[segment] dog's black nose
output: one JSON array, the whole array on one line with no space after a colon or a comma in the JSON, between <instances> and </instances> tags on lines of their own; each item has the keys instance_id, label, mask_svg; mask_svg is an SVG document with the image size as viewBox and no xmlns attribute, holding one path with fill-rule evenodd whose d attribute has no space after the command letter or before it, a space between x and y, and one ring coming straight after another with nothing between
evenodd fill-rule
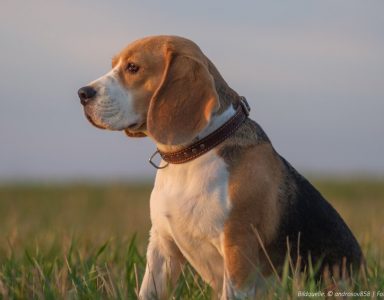
<instances>
[{"instance_id":1,"label":"dog's black nose","mask_svg":"<svg viewBox=\"0 0 384 300\"><path fill-rule=\"evenodd\" d=\"M85 105L91 101L92 99L96 94L96 90L91 86L87 86L80 88L78 91L78 95L80 99L81 104L84 105Z\"/></svg>"}]
</instances>

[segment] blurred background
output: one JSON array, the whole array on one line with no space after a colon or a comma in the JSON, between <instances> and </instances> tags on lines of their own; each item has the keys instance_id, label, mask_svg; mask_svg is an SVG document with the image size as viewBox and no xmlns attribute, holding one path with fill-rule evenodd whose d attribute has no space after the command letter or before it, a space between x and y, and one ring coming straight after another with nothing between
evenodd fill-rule
<instances>
[{"instance_id":1,"label":"blurred background","mask_svg":"<svg viewBox=\"0 0 384 300\"><path fill-rule=\"evenodd\" d=\"M165 34L184 36L196 42L217 67L231 87L247 98L252 108L251 116L265 129L277 151L312 181L337 209L355 234L375 275L380 264L383 270L384 228L384 1L303 1L185 1L167 0L161 1L37 0L31 1L1 0L0 5L0 296L30 297L31 290L37 298L49 292L65 297L73 292L86 291L94 283L95 293L86 296L91 299L98 295L100 278L117 282L124 296L138 284L132 256L131 237L136 233L140 256L139 278L143 270L143 255L150 225L148 202L155 171L146 161L156 148L148 139L129 139L123 133L103 131L95 128L85 119L76 93L79 88L110 70L112 56L134 40L148 35ZM99 275L91 277L95 264ZM73 275L79 265L77 280ZM52 275L55 279L47 283Z\"/></svg>"},{"instance_id":2,"label":"blurred background","mask_svg":"<svg viewBox=\"0 0 384 300\"><path fill-rule=\"evenodd\" d=\"M180 35L194 40L215 64L231 87L247 98L252 107L251 116L263 126L278 151L296 167L306 174L383 176L384 172L384 54L384 3L380 1L363 2L359 1L244 1L240 2L195 0L190 2L170 1L43 1L20 1L2 0L0 6L0 180L4 181L143 180L151 180L156 172L146 161L154 150L154 145L147 139L128 139L123 133L102 131L92 127L84 117L77 95L78 88L102 75L110 69L111 57L132 41L147 35L166 34Z\"/></svg>"}]
</instances>

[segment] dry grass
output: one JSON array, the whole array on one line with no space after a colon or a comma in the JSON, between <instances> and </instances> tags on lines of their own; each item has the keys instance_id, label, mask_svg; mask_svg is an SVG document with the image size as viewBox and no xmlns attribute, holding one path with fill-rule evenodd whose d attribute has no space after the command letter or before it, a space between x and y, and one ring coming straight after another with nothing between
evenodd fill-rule
<instances>
[{"instance_id":1,"label":"dry grass","mask_svg":"<svg viewBox=\"0 0 384 300\"><path fill-rule=\"evenodd\" d=\"M150 191L150 185L111 184L106 186L86 185L10 185L0 187L0 298L23 299L27 298L44 299L66 298L71 299L135 299L139 283L142 277L145 263L143 256L150 224L148 202ZM264 283L258 292L260 298L273 299L297 299L299 291L316 292L330 289L334 292L384 291L384 261L382 257L384 246L384 182L363 180L346 181L314 180L315 185L337 209L349 225L361 244L368 263L368 274L355 274L352 280L329 278L321 282L316 282L311 275L311 269L305 274L297 272L292 262L287 261L283 274L278 278L265 278ZM210 291L190 268L185 269L174 294L176 299L209 299ZM136 232L137 239L131 239Z\"/></svg>"}]
</instances>

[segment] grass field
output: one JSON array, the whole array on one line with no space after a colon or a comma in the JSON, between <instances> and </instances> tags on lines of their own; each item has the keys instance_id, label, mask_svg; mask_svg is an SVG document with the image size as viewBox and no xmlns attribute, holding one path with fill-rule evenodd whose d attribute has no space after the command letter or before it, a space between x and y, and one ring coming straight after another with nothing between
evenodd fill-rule
<instances>
[{"instance_id":1,"label":"grass field","mask_svg":"<svg viewBox=\"0 0 384 300\"><path fill-rule=\"evenodd\" d=\"M136 299L136 293L143 274L145 263L144 254L150 225L148 201L151 187L147 185L116 184L100 185L4 185L0 186L0 299ZM338 279L316 282L309 276L297 273L287 264L281 277L266 278L265 282L259 292L259 298L272 299L297 299L299 291L313 292L326 291L331 285L334 292L357 292L364 291L377 294L372 298L380 298L377 291L384 291L384 261L383 257L384 243L384 181L376 180L313 180L315 185L340 213L354 232L362 247L367 260L368 272L356 274L349 280ZM210 290L201 281L191 268L185 268L174 294L175 299L210 299Z\"/></svg>"}]
</instances>

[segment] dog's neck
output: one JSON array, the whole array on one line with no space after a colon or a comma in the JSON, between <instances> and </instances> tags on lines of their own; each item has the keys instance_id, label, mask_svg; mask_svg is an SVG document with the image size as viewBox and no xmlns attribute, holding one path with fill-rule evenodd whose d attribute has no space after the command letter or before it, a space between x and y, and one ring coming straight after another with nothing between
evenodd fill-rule
<instances>
[{"instance_id":1,"label":"dog's neck","mask_svg":"<svg viewBox=\"0 0 384 300\"><path fill-rule=\"evenodd\" d=\"M235 108L231 105L221 113L212 115L211 119L207 126L191 141L185 144L177 145L166 145L159 143L155 143L158 149L163 152L172 152L180 150L187 147L192 144L195 143L204 138L216 130L228 121L232 117L233 117L236 112Z\"/></svg>"},{"instance_id":2,"label":"dog's neck","mask_svg":"<svg viewBox=\"0 0 384 300\"><path fill-rule=\"evenodd\" d=\"M158 149L163 152L172 152L180 150L198 141L207 136L223 125L225 123L237 112L234 106L236 107L240 101L240 97L225 81L217 69L211 61L207 59L208 63L208 67L209 71L214 79L217 95L218 93L220 104L220 109L214 114L213 114L209 123L195 138L187 143L179 145L167 145L156 143Z\"/></svg>"}]
</instances>

